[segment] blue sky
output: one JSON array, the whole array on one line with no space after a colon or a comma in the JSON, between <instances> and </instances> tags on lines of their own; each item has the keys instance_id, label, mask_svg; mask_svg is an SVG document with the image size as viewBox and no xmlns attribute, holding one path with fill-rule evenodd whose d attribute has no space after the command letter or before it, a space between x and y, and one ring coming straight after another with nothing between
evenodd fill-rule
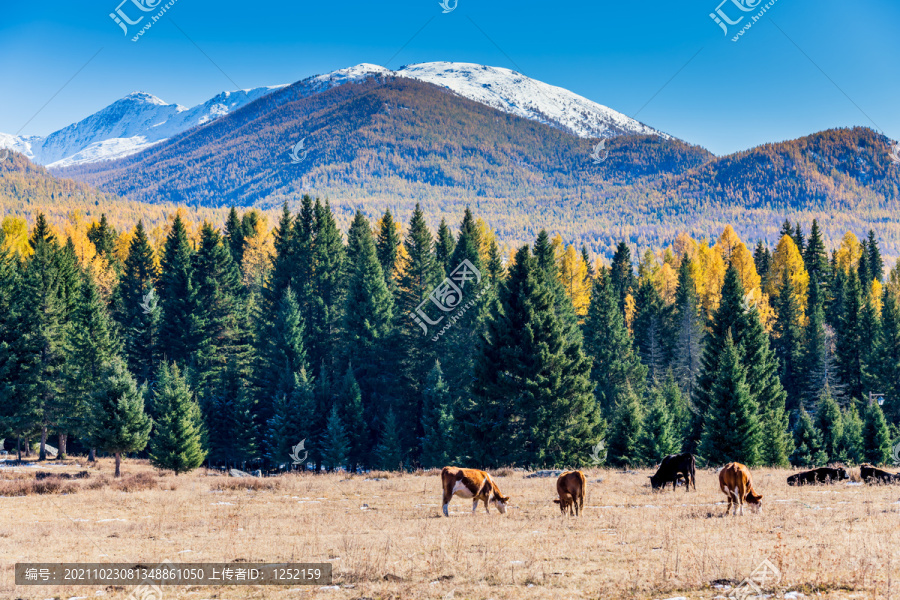
<instances>
[{"instance_id":1,"label":"blue sky","mask_svg":"<svg viewBox=\"0 0 900 600\"><path fill-rule=\"evenodd\" d=\"M895 0L779 0L735 43L710 17L722 0L560 2L459 0L455 11L443 15L437 0L387 2L256 2L180 0L137 42L132 42L109 16L122 0L3 0L0 28L0 132L43 135L87 116L135 89L149 92L169 102L192 106L223 90L293 82L308 76L364 62L396 68L404 64L440 60L472 62L517 69L527 76L566 88L721 155L838 126L866 125L900 139L900 3ZM748 15L732 32L736 33L768 0L726 0L721 9L732 20ZM127 0L121 9L133 19L142 14ZM735 8L735 1L759 7L747 14Z\"/></svg>"}]
</instances>

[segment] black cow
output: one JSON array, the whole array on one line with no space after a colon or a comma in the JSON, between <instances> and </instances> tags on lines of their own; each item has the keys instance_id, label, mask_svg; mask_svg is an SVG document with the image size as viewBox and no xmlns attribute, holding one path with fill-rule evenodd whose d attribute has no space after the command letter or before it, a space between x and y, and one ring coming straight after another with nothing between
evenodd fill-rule
<instances>
[{"instance_id":1,"label":"black cow","mask_svg":"<svg viewBox=\"0 0 900 600\"><path fill-rule=\"evenodd\" d=\"M686 492L690 490L692 483L696 492L695 469L695 459L693 455L689 453L684 454L670 455L665 457L654 475L650 476L651 485L654 490L665 487L670 481L673 485L673 490L676 489L678 479L684 477L686 485Z\"/></svg>"},{"instance_id":2,"label":"black cow","mask_svg":"<svg viewBox=\"0 0 900 600\"><path fill-rule=\"evenodd\" d=\"M874 467L868 464L864 464L860 466L861 478L865 483L895 483L900 482L900 474L895 475L883 470Z\"/></svg>"},{"instance_id":3,"label":"black cow","mask_svg":"<svg viewBox=\"0 0 900 600\"><path fill-rule=\"evenodd\" d=\"M787 478L787 483L792 486L799 485L806 485L822 483L822 484L849 479L849 474L845 468L835 468L823 467L795 474Z\"/></svg>"}]
</instances>

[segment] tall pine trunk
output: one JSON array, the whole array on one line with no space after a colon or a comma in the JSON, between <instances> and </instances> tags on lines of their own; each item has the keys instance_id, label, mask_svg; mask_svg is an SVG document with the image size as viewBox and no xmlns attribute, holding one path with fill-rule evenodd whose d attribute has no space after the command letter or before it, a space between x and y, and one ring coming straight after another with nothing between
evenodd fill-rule
<instances>
[{"instance_id":1,"label":"tall pine trunk","mask_svg":"<svg viewBox=\"0 0 900 600\"><path fill-rule=\"evenodd\" d=\"M39 457L39 461L43 461L46 460L46 442L48 434L46 425L42 426L40 446Z\"/></svg>"},{"instance_id":2,"label":"tall pine trunk","mask_svg":"<svg viewBox=\"0 0 900 600\"><path fill-rule=\"evenodd\" d=\"M60 432L58 435L58 448L57 459L62 459L66 457L67 438L67 434Z\"/></svg>"},{"instance_id":3,"label":"tall pine trunk","mask_svg":"<svg viewBox=\"0 0 900 600\"><path fill-rule=\"evenodd\" d=\"M91 448L89 452L88 461L89 462L95 462L96 460L96 450L95 448Z\"/></svg>"},{"instance_id":4,"label":"tall pine trunk","mask_svg":"<svg viewBox=\"0 0 900 600\"><path fill-rule=\"evenodd\" d=\"M121 462L121 453L119 452L114 453L115 459L115 475L113 475L117 478L121 476L120 468Z\"/></svg>"},{"instance_id":5,"label":"tall pine trunk","mask_svg":"<svg viewBox=\"0 0 900 600\"><path fill-rule=\"evenodd\" d=\"M22 459L22 440L21 436L18 436L16 441L17 459L20 463Z\"/></svg>"}]
</instances>

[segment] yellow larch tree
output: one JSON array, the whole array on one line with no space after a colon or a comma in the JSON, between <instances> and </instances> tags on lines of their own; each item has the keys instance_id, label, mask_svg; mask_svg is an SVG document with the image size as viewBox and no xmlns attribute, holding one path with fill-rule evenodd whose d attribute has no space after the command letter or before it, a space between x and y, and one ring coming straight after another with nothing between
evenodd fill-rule
<instances>
[{"instance_id":1,"label":"yellow larch tree","mask_svg":"<svg viewBox=\"0 0 900 600\"><path fill-rule=\"evenodd\" d=\"M869 299L877 314L880 318L882 312L883 302L883 295L884 287L881 282L876 279L873 279L869 291Z\"/></svg>"},{"instance_id":2,"label":"yellow larch tree","mask_svg":"<svg viewBox=\"0 0 900 600\"><path fill-rule=\"evenodd\" d=\"M587 278L588 268L580 252L575 249L574 245L569 245L562 256L560 263L559 279L572 302L577 314L580 320L586 315L590 299L590 283Z\"/></svg>"},{"instance_id":3,"label":"yellow larch tree","mask_svg":"<svg viewBox=\"0 0 900 600\"><path fill-rule=\"evenodd\" d=\"M803 325L805 321L809 284L809 276L802 257L798 248L792 237L786 234L780 240L773 254L769 274L766 283L765 292L773 301L779 297L779 292L786 272L797 302L799 324Z\"/></svg>"},{"instance_id":4,"label":"yellow larch tree","mask_svg":"<svg viewBox=\"0 0 900 600\"><path fill-rule=\"evenodd\" d=\"M4 234L3 248L14 252L23 258L32 254L33 250L28 242L29 234L28 224L25 219L21 217L7 216L2 220L2 227Z\"/></svg>"},{"instance_id":5,"label":"yellow larch tree","mask_svg":"<svg viewBox=\"0 0 900 600\"><path fill-rule=\"evenodd\" d=\"M254 292L258 292L264 287L274 251L273 240L268 225L268 219L261 213L255 222L254 231L250 236L246 237L242 267L244 284Z\"/></svg>"},{"instance_id":6,"label":"yellow larch tree","mask_svg":"<svg viewBox=\"0 0 900 600\"><path fill-rule=\"evenodd\" d=\"M698 255L696 261L699 265L702 285L698 285L698 291L705 314L710 317L718 308L721 298L721 290L724 283L725 264L719 251L703 242L698 245Z\"/></svg>"},{"instance_id":7,"label":"yellow larch tree","mask_svg":"<svg viewBox=\"0 0 900 600\"><path fill-rule=\"evenodd\" d=\"M851 268L856 269L858 265L862 252L862 248L858 238L849 230L842 238L841 244L836 253L836 262L838 267L842 269L847 274Z\"/></svg>"},{"instance_id":8,"label":"yellow larch tree","mask_svg":"<svg viewBox=\"0 0 900 600\"><path fill-rule=\"evenodd\" d=\"M745 246L734 230L731 225L727 225L714 246L721 254L726 264L732 260L732 256L739 246Z\"/></svg>"}]
</instances>

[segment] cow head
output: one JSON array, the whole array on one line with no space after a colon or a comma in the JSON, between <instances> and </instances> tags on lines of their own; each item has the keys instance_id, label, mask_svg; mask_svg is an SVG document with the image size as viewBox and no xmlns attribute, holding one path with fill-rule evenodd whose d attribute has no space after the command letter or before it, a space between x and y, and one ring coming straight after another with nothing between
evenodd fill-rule
<instances>
[{"instance_id":1,"label":"cow head","mask_svg":"<svg viewBox=\"0 0 900 600\"><path fill-rule=\"evenodd\" d=\"M752 491L747 494L746 499L749 506L757 513L762 513L762 500L763 496Z\"/></svg>"},{"instance_id":2,"label":"cow head","mask_svg":"<svg viewBox=\"0 0 900 600\"><path fill-rule=\"evenodd\" d=\"M660 489L658 488L662 487L665 483L662 477L658 477L657 475L651 475L653 476L648 476L650 480L652 490Z\"/></svg>"},{"instance_id":3,"label":"cow head","mask_svg":"<svg viewBox=\"0 0 900 600\"><path fill-rule=\"evenodd\" d=\"M506 514L507 504L511 498L503 496L499 494L494 494L492 498L491 497L491 502L497 509L501 514Z\"/></svg>"},{"instance_id":4,"label":"cow head","mask_svg":"<svg viewBox=\"0 0 900 600\"><path fill-rule=\"evenodd\" d=\"M837 470L838 476L838 480L845 480L850 479L850 477L848 471L844 468L838 468Z\"/></svg>"}]
</instances>

